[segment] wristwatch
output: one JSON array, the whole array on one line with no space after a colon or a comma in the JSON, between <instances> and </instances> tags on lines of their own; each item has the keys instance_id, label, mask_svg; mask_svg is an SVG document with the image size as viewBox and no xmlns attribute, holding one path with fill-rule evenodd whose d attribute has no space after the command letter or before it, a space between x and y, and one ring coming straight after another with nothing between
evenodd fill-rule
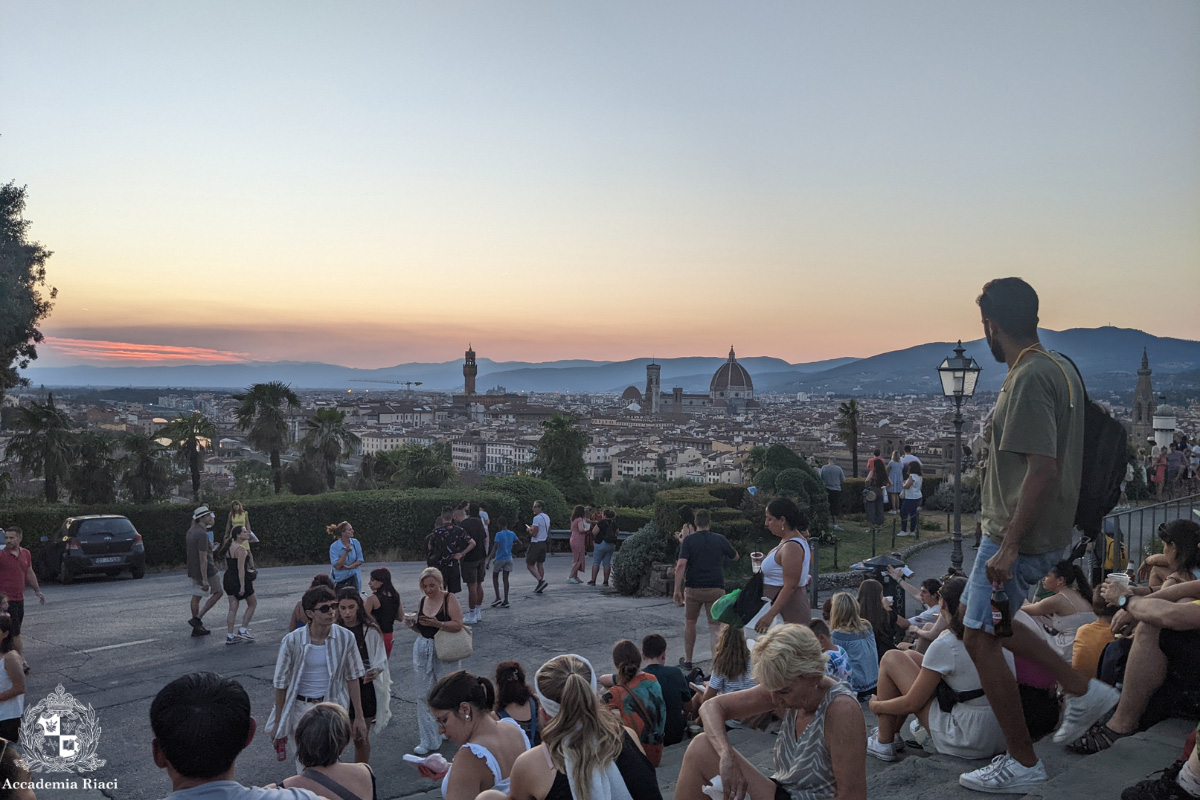
<instances>
[{"instance_id":1,"label":"wristwatch","mask_svg":"<svg viewBox=\"0 0 1200 800\"><path fill-rule=\"evenodd\" d=\"M1119 609L1124 610L1127 606L1130 599L1133 595L1125 594L1118 598L1116 605Z\"/></svg>"}]
</instances>

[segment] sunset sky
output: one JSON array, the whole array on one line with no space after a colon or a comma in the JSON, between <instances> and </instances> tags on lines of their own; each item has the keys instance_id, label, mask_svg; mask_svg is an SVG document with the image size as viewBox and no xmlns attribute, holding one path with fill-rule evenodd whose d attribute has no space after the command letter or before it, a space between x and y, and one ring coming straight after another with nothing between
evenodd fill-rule
<instances>
[{"instance_id":1,"label":"sunset sky","mask_svg":"<svg viewBox=\"0 0 1200 800\"><path fill-rule=\"evenodd\" d=\"M1200 340L1200 2L1059 2L454 2L53 2L0 0L0 180L27 184L32 235L53 252L48 279L60 291L38 365L310 359L364 367L459 358L467 343L494 360L703 355L769 355L800 362L982 335L973 298L991 276L1022 274L1041 292L1043 325L1056 329L1109 324Z\"/></svg>"}]
</instances>

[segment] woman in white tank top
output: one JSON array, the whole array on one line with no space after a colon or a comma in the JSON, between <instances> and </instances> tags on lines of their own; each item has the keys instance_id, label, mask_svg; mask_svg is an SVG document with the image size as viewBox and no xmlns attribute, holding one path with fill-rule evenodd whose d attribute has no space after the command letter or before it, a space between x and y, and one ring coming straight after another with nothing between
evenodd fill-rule
<instances>
[{"instance_id":1,"label":"woman in white tank top","mask_svg":"<svg viewBox=\"0 0 1200 800\"><path fill-rule=\"evenodd\" d=\"M769 532L782 541L764 559L761 566L764 582L764 595L773 602L768 612L761 617L755 628L758 633L765 633L777 616L787 623L808 624L812 617L807 588L810 581L811 549L809 545L808 518L789 498L776 498L768 504L766 512L766 526Z\"/></svg>"}]
</instances>

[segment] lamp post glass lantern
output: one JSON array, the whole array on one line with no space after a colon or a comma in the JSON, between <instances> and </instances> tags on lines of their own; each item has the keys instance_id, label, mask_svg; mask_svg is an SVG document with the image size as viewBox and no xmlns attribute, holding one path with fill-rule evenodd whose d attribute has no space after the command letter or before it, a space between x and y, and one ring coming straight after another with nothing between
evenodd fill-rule
<instances>
[{"instance_id":1,"label":"lamp post glass lantern","mask_svg":"<svg viewBox=\"0 0 1200 800\"><path fill-rule=\"evenodd\" d=\"M961 571L963 561L961 523L961 443L963 420L961 409L963 400L971 397L976 389L981 367L972 357L966 356L960 339L952 356L943 360L938 370L944 396L953 399L955 404L955 414L953 420L955 428L955 441L953 454L954 464L954 507L952 567Z\"/></svg>"}]
</instances>

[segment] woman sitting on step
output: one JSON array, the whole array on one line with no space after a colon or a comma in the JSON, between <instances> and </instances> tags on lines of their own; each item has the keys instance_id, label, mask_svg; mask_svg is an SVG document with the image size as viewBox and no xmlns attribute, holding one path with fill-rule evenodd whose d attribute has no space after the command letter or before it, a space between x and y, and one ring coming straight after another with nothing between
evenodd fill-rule
<instances>
[{"instance_id":1,"label":"woman sitting on step","mask_svg":"<svg viewBox=\"0 0 1200 800\"><path fill-rule=\"evenodd\" d=\"M719 785L726 798L748 797L752 800L864 800L866 796L865 753L866 748L865 725L862 710L849 686L825 675L827 657L813 632L806 626L787 624L772 628L757 640L753 671L758 687L718 696L701 707L700 716L706 732L693 739L685 754L674 796L681 798L700 798L705 784ZM761 715L772 711L784 720L775 745L775 772L768 778L731 746L725 731L725 721Z\"/></svg>"},{"instance_id":2,"label":"woman sitting on step","mask_svg":"<svg viewBox=\"0 0 1200 800\"><path fill-rule=\"evenodd\" d=\"M1005 741L997 719L983 693L977 671L962 642L964 606L960 602L967 581L962 578L950 578L941 588L940 610L950 629L942 633L923 656L913 651L889 651L881 662L877 695L870 700L870 710L878 716L879 726L867 740L867 753L883 761L896 761L895 738L908 715L912 714L929 733L936 752L968 759L989 758L1006 750ZM1014 657L1005 649L1004 656L1012 671Z\"/></svg>"}]
</instances>

